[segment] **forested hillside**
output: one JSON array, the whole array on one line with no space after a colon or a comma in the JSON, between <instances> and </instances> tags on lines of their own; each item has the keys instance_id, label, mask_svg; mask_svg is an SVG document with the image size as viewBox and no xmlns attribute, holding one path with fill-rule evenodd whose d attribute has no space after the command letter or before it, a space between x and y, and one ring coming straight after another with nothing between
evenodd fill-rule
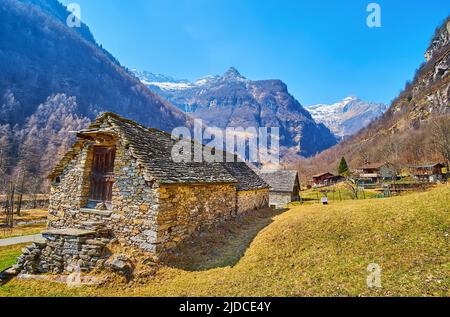
<instances>
[{"instance_id":1,"label":"forested hillside","mask_svg":"<svg viewBox=\"0 0 450 317\"><path fill-rule=\"evenodd\" d=\"M450 16L436 31L425 54L425 61L418 69L413 80L407 83L404 89L394 101L386 113L379 119L350 139L308 160L303 160L300 164L296 163L296 167L300 168L303 176L307 177L326 170L335 171L342 156L346 157L352 167L368 163L383 162L388 161L400 167L410 164L437 162L449 163L450 159L450 30Z\"/></svg>"},{"instance_id":2,"label":"forested hillside","mask_svg":"<svg viewBox=\"0 0 450 317\"><path fill-rule=\"evenodd\" d=\"M57 0L1 0L0 5L0 177L4 189L7 181L11 178L16 182L20 179L43 179L60 155L66 150L74 136L73 131L82 128L102 112L112 111L145 125L169 131L174 127L186 125L187 116L162 98L152 93L123 67L108 53L96 43L88 27L84 24L79 28L70 28L64 23L69 13Z\"/></svg>"}]
</instances>

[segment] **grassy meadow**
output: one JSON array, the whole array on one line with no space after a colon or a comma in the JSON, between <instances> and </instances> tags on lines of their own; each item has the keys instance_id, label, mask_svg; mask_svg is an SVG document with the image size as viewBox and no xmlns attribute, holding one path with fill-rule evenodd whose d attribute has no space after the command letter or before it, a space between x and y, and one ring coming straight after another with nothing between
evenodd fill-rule
<instances>
[{"instance_id":1,"label":"grassy meadow","mask_svg":"<svg viewBox=\"0 0 450 317\"><path fill-rule=\"evenodd\" d=\"M329 206L307 205L293 207L284 212L268 211L214 231L182 247L178 258L161 267L153 277L136 280L130 284L114 283L95 287L69 288L65 285L43 281L26 281L14 279L0 287L0 296L449 296L450 280L450 254L449 250L450 226L450 186L441 186L431 191L385 199L372 199L337 201ZM370 263L377 263L381 269L381 288L369 289L366 282L369 273L366 269ZM20 247L0 249L0 263L4 267L14 262L14 258L20 253Z\"/></svg>"},{"instance_id":2,"label":"grassy meadow","mask_svg":"<svg viewBox=\"0 0 450 317\"><path fill-rule=\"evenodd\" d=\"M344 184L342 183L337 185L320 188L314 188L307 190L302 191L301 196L304 204L318 203L322 197L327 197L330 203L345 201L350 200L355 200L355 199L350 189L346 188ZM381 198L383 195L382 191L373 190L371 189L366 189L358 193L358 200L365 199Z\"/></svg>"}]
</instances>

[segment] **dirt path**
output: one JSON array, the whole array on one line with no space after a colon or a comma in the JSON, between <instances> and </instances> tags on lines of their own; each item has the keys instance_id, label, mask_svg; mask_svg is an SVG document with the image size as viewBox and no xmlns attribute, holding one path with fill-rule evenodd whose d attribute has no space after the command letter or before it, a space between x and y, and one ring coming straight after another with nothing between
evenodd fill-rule
<instances>
[{"instance_id":1,"label":"dirt path","mask_svg":"<svg viewBox=\"0 0 450 317\"><path fill-rule=\"evenodd\" d=\"M36 234L38 235L32 235L16 237L4 239L0 239L0 247L15 245L25 243L38 241L38 240L42 239L42 235L40 234Z\"/></svg>"}]
</instances>

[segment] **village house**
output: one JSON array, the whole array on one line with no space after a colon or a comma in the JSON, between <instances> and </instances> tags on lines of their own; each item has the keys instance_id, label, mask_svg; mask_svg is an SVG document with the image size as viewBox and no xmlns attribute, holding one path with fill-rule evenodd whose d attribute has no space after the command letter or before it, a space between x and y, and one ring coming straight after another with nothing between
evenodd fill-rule
<instances>
[{"instance_id":1,"label":"village house","mask_svg":"<svg viewBox=\"0 0 450 317\"><path fill-rule=\"evenodd\" d=\"M46 241L34 244L34 248L19 259L18 268L27 271L43 273L72 271L76 265L83 270L89 270L103 263L104 248L112 238L124 244L147 252L157 259L200 230L231 219L246 212L267 208L269 203L269 186L244 162L218 163L175 163L170 156L175 141L170 134L154 129L150 129L111 113L104 113L89 128L78 133L78 140L50 175L51 189L48 223L48 231L43 234ZM34 254L31 262L29 254Z\"/></svg>"},{"instance_id":2,"label":"village house","mask_svg":"<svg viewBox=\"0 0 450 317\"><path fill-rule=\"evenodd\" d=\"M334 185L338 183L343 181L345 179L341 176L337 175L335 175L329 172L324 172L326 173L323 173L312 176L312 181L313 187L322 187Z\"/></svg>"},{"instance_id":3,"label":"village house","mask_svg":"<svg viewBox=\"0 0 450 317\"><path fill-rule=\"evenodd\" d=\"M363 180L369 183L379 183L386 180L397 180L397 172L395 167L390 163L374 163L372 164L368 164L361 167L356 168L353 174L359 179L359 181Z\"/></svg>"},{"instance_id":4,"label":"village house","mask_svg":"<svg viewBox=\"0 0 450 317\"><path fill-rule=\"evenodd\" d=\"M434 164L411 166L409 168L409 174L413 177L419 180L434 183L438 181L442 181L446 176L446 165L439 163Z\"/></svg>"},{"instance_id":5,"label":"village house","mask_svg":"<svg viewBox=\"0 0 450 317\"><path fill-rule=\"evenodd\" d=\"M317 187L320 186L325 186L328 181L327 181L329 178L334 176L335 175L329 172L325 172L323 173L322 173L315 175L312 176L312 181L313 185Z\"/></svg>"},{"instance_id":6,"label":"village house","mask_svg":"<svg viewBox=\"0 0 450 317\"><path fill-rule=\"evenodd\" d=\"M300 201L300 182L298 172L294 170L280 170L264 171L264 170L259 172L259 174L264 181L270 186L269 197L269 204L271 208L282 208L286 207L290 203L296 201Z\"/></svg>"}]
</instances>

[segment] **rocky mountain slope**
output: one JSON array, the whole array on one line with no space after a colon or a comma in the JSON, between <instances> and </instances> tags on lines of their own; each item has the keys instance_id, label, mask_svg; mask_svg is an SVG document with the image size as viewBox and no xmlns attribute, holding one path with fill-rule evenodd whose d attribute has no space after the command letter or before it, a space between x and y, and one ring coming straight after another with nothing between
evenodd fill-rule
<instances>
[{"instance_id":1,"label":"rocky mountain slope","mask_svg":"<svg viewBox=\"0 0 450 317\"><path fill-rule=\"evenodd\" d=\"M389 161L399 166L422 163L439 162L450 162L450 16L444 23L437 29L425 54L425 61L418 69L412 81L408 82L405 88L395 100L383 116L346 141L322 153L312 160L304 161L302 169L305 175L324 170L334 170L341 157L345 156L352 167L370 162L374 163Z\"/></svg>"},{"instance_id":2,"label":"rocky mountain slope","mask_svg":"<svg viewBox=\"0 0 450 317\"><path fill-rule=\"evenodd\" d=\"M79 28L70 28L65 24L69 12L56 0L0 0L0 177L4 181L8 175L23 174L24 169L31 175L38 175L43 178L51 165L40 162L30 163L34 158L43 159L45 150L49 153L52 162L56 161L58 156L68 145L67 140L74 136L73 131L85 125L103 111L112 111L146 125L169 131L174 127L185 126L190 120L184 113L159 96L150 91L124 68L104 49L96 43L88 27L84 24ZM38 143L45 139L45 144ZM28 150L24 144L29 144Z\"/></svg>"},{"instance_id":3,"label":"rocky mountain slope","mask_svg":"<svg viewBox=\"0 0 450 317\"><path fill-rule=\"evenodd\" d=\"M316 154L336 144L336 137L322 124L317 124L311 116L293 96L289 94L287 87L281 80L265 80L253 81L243 77L235 68L231 68L222 76L210 76L202 78L195 82L190 82L186 80L176 80L167 76L134 71L135 75L153 91L167 99L179 108L195 117L204 120L205 124L223 129L227 127L280 127L280 144L284 154L288 152L308 157Z\"/></svg>"},{"instance_id":4,"label":"rocky mountain slope","mask_svg":"<svg viewBox=\"0 0 450 317\"><path fill-rule=\"evenodd\" d=\"M80 29L67 27L63 16L69 14L57 0L2 0L0 4L0 70L0 97L11 93L19 104L12 109L0 109L9 112L0 119L2 124L23 125L28 117L34 113L39 105L52 95L60 93L76 97L80 115L93 119L102 111L113 111L149 126L166 129L184 124L186 116L164 100L147 89L104 51L95 41L85 25Z\"/></svg>"},{"instance_id":5,"label":"rocky mountain slope","mask_svg":"<svg viewBox=\"0 0 450 317\"><path fill-rule=\"evenodd\" d=\"M324 124L336 135L341 138L348 137L358 132L362 129L366 127L372 122L382 116L388 108L388 106L382 103L373 103L364 101L356 97L348 97L334 104L321 104L310 106L306 108L311 114L316 121Z\"/></svg>"}]
</instances>

